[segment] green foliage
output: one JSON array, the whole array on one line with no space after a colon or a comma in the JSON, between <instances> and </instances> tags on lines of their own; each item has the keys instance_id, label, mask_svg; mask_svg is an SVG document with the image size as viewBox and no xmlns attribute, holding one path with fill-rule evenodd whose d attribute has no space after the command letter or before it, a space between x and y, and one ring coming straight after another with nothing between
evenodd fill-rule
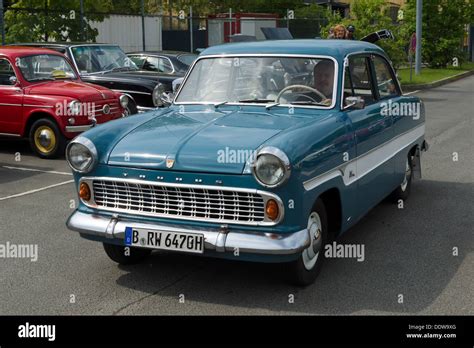
<instances>
[{"instance_id":1,"label":"green foliage","mask_svg":"<svg viewBox=\"0 0 474 348\"><path fill-rule=\"evenodd\" d=\"M71 40L72 41L81 41L80 4L80 0L17 0L5 13L6 39L7 43L45 41L51 39L59 41ZM85 0L84 5L85 11L94 13L87 16L89 20L96 21L104 21L105 15L96 13L108 13L113 7L112 0L103 0L99 1L91 0ZM93 41L98 34L97 30L93 28L84 20L84 37Z\"/></svg>"},{"instance_id":2,"label":"green foliage","mask_svg":"<svg viewBox=\"0 0 474 348\"><path fill-rule=\"evenodd\" d=\"M445 67L452 61L453 57L458 57L461 61L465 57L461 49L462 38L463 38L465 25L474 22L474 6L472 1L460 0L430 0L423 2L422 37L422 58L429 66L437 68ZM416 17L416 0L408 0L407 7L408 16L407 20L411 29L415 29Z\"/></svg>"},{"instance_id":3,"label":"green foliage","mask_svg":"<svg viewBox=\"0 0 474 348\"><path fill-rule=\"evenodd\" d=\"M327 37L330 28L338 24L344 24L346 27L351 24L356 27L355 36L357 40L373 32L383 29L391 30L395 37L395 40L381 40L376 43L386 51L396 68L405 63L407 59L405 51L405 47L408 43L409 35L404 25L394 24L389 14L389 8L385 0L359 0L351 2L350 13L350 17L343 19L338 13L332 14L328 17L329 24L323 28L323 37Z\"/></svg>"}]
</instances>

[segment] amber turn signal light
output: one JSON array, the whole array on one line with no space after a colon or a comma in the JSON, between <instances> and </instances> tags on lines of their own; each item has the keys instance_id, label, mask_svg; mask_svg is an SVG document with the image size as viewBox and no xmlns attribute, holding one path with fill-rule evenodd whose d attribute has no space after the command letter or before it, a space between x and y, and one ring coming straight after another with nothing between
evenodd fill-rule
<instances>
[{"instance_id":1,"label":"amber turn signal light","mask_svg":"<svg viewBox=\"0 0 474 348\"><path fill-rule=\"evenodd\" d=\"M82 200L89 201L91 198L91 192L89 186L87 185L88 184L84 182L80 184L79 191L79 196Z\"/></svg>"},{"instance_id":2,"label":"amber turn signal light","mask_svg":"<svg viewBox=\"0 0 474 348\"><path fill-rule=\"evenodd\" d=\"M269 199L266 204L266 206L265 211L268 218L274 221L277 220L277 219L279 215L279 207L277 203L274 199Z\"/></svg>"}]
</instances>

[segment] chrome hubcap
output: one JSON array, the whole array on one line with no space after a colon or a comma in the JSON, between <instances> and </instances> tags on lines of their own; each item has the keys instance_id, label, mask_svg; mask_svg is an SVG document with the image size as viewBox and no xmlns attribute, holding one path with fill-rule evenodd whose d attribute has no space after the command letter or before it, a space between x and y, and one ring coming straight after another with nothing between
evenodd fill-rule
<instances>
[{"instance_id":1,"label":"chrome hubcap","mask_svg":"<svg viewBox=\"0 0 474 348\"><path fill-rule=\"evenodd\" d=\"M401 190L404 191L405 191L408 185L408 182L411 175L411 168L408 159L407 159L406 163L406 167L404 179L401 185Z\"/></svg>"},{"instance_id":2,"label":"chrome hubcap","mask_svg":"<svg viewBox=\"0 0 474 348\"><path fill-rule=\"evenodd\" d=\"M316 212L312 212L308 219L308 224L307 229L309 233L310 240L310 244L308 248L303 251L302 255L303 263L305 267L308 271L312 269L315 265L317 261L319 254L321 250L322 242L321 220L319 216Z\"/></svg>"},{"instance_id":3,"label":"chrome hubcap","mask_svg":"<svg viewBox=\"0 0 474 348\"><path fill-rule=\"evenodd\" d=\"M42 146L46 148L50 147L52 139L51 133L47 130L42 130L38 136L38 140L41 145Z\"/></svg>"}]
</instances>

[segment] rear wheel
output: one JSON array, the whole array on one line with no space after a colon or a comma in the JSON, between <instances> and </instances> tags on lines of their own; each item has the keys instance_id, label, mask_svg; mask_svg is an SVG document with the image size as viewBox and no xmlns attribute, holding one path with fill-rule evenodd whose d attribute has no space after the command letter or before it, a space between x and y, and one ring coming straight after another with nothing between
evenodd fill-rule
<instances>
[{"instance_id":1,"label":"rear wheel","mask_svg":"<svg viewBox=\"0 0 474 348\"><path fill-rule=\"evenodd\" d=\"M288 264L288 274L291 282L297 285L304 286L308 285L314 282L321 270L324 259L324 247L328 240L328 230L326 209L321 199L318 199L308 219L307 229L310 237L310 244L308 248L303 251L298 259Z\"/></svg>"},{"instance_id":2,"label":"rear wheel","mask_svg":"<svg viewBox=\"0 0 474 348\"><path fill-rule=\"evenodd\" d=\"M391 195L391 199L395 202L397 202L401 199L402 200L406 200L410 193L413 174L413 157L411 153L409 153L406 160L405 167L405 174L402 182L397 189L393 191Z\"/></svg>"},{"instance_id":3,"label":"rear wheel","mask_svg":"<svg viewBox=\"0 0 474 348\"><path fill-rule=\"evenodd\" d=\"M30 145L32 149L39 157L48 159L51 158L57 158L63 154L66 146L66 139L60 131L57 125L54 121L44 118L46 119L40 119L34 122L30 130L29 135Z\"/></svg>"},{"instance_id":4,"label":"rear wheel","mask_svg":"<svg viewBox=\"0 0 474 348\"><path fill-rule=\"evenodd\" d=\"M151 250L147 249L138 248L112 244L107 243L103 243L104 249L109 258L115 262L121 265L125 265L136 264L141 262L145 259L151 254Z\"/></svg>"}]
</instances>

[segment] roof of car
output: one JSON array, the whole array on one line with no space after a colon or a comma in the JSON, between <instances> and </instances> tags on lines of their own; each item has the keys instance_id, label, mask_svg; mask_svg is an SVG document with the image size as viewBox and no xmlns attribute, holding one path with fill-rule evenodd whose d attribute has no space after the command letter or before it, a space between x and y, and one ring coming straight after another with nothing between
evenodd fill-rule
<instances>
[{"instance_id":1,"label":"roof of car","mask_svg":"<svg viewBox=\"0 0 474 348\"><path fill-rule=\"evenodd\" d=\"M127 55L130 54L134 54L153 55L158 55L170 57L176 57L182 55L198 55L193 53L182 51L163 50L165 51L140 51L128 52Z\"/></svg>"},{"instance_id":2,"label":"roof of car","mask_svg":"<svg viewBox=\"0 0 474 348\"><path fill-rule=\"evenodd\" d=\"M366 42L354 40L337 40L315 39L299 39L297 40L274 40L247 42L232 43L210 47L201 53L201 56L211 55L236 54L280 54L285 55L289 54L312 55L324 55L342 58L350 53L359 52L384 52L379 46Z\"/></svg>"},{"instance_id":3,"label":"roof of car","mask_svg":"<svg viewBox=\"0 0 474 348\"><path fill-rule=\"evenodd\" d=\"M23 56L35 54L49 54L62 55L56 51L50 49L44 48L31 47L17 46L4 46L0 47L0 54L8 56Z\"/></svg>"},{"instance_id":4,"label":"roof of car","mask_svg":"<svg viewBox=\"0 0 474 348\"><path fill-rule=\"evenodd\" d=\"M52 47L66 47L80 45L95 46L99 45L106 46L119 46L115 44L97 43L77 42L37 42L35 43L24 43L16 44L14 45L34 46L47 47L45 46Z\"/></svg>"}]
</instances>

